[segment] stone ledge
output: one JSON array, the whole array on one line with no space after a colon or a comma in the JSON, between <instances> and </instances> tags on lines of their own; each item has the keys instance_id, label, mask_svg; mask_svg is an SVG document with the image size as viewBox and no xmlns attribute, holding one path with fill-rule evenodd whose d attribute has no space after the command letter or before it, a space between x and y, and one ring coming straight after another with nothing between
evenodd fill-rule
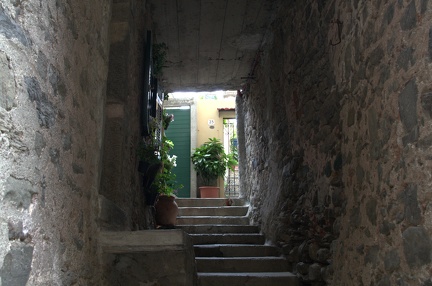
<instances>
[{"instance_id":1,"label":"stone ledge","mask_svg":"<svg viewBox=\"0 0 432 286\"><path fill-rule=\"evenodd\" d=\"M148 252L175 251L181 251L191 247L192 243L190 238L183 230L177 229L173 229L171 230L154 230L132 231L101 231L99 237L99 241L103 251L107 253L115 253Z\"/></svg>"},{"instance_id":2,"label":"stone ledge","mask_svg":"<svg viewBox=\"0 0 432 286\"><path fill-rule=\"evenodd\" d=\"M99 242L102 250L103 270L103 277L101 285L162 285L197 286L197 276L193 246L190 237L183 231L179 229L173 229L171 230L116 231L102 231L99 235Z\"/></svg>"}]
</instances>

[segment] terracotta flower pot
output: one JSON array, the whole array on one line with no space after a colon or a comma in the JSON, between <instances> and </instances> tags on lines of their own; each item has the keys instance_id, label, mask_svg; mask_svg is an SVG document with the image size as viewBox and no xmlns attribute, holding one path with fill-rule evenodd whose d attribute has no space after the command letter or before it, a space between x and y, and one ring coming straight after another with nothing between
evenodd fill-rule
<instances>
[{"instance_id":1,"label":"terracotta flower pot","mask_svg":"<svg viewBox=\"0 0 432 286\"><path fill-rule=\"evenodd\" d=\"M177 221L178 210L178 206L176 202L175 203L175 198L174 196L170 196L160 195L156 201L155 205L156 215L156 223L159 225L168 227L172 227L176 225Z\"/></svg>"},{"instance_id":2,"label":"terracotta flower pot","mask_svg":"<svg viewBox=\"0 0 432 286\"><path fill-rule=\"evenodd\" d=\"M199 187L200 193L200 197L203 198L219 198L219 187L209 186L201 186L203 187Z\"/></svg>"}]
</instances>

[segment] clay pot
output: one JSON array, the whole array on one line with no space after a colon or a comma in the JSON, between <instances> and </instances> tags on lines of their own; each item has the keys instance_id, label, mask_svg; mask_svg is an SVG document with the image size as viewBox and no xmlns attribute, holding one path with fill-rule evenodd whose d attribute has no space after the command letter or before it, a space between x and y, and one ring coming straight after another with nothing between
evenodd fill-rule
<instances>
[{"instance_id":1,"label":"clay pot","mask_svg":"<svg viewBox=\"0 0 432 286\"><path fill-rule=\"evenodd\" d=\"M177 221L178 210L178 206L176 202L175 201L175 197L173 196L160 195L157 199L155 204L156 216L156 221L157 225L168 227L172 227L176 225Z\"/></svg>"},{"instance_id":2,"label":"clay pot","mask_svg":"<svg viewBox=\"0 0 432 286\"><path fill-rule=\"evenodd\" d=\"M219 187L209 186L201 186L203 187L199 187L200 195L201 198L219 198Z\"/></svg>"}]
</instances>

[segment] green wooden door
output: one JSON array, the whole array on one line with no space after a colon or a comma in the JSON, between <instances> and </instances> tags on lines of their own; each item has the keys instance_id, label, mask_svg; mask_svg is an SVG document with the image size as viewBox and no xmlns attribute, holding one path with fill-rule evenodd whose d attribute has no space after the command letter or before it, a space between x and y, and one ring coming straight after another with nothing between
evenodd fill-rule
<instances>
[{"instance_id":1,"label":"green wooden door","mask_svg":"<svg viewBox=\"0 0 432 286\"><path fill-rule=\"evenodd\" d=\"M177 167L173 167L173 171L179 184L183 184L183 188L178 191L177 196L186 198L190 197L190 175L191 161L190 157L191 143L190 136L191 138L190 108L187 109L183 108L167 108L166 111L169 114L174 114L174 120L169 126L165 133L168 139L172 140L174 144L174 148L170 152L171 155L177 155Z\"/></svg>"}]
</instances>

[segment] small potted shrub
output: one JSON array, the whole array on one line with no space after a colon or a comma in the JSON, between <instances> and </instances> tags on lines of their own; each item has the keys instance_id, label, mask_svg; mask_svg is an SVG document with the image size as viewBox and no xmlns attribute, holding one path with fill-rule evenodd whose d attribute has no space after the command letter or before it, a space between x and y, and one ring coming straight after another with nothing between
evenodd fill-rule
<instances>
[{"instance_id":1,"label":"small potted shrub","mask_svg":"<svg viewBox=\"0 0 432 286\"><path fill-rule=\"evenodd\" d=\"M195 150L191 157L193 164L198 176L203 180L204 186L199 187L201 198L215 198L219 197L219 187L215 186L218 178L224 176L227 168L233 168L237 163L232 154L226 154L222 142L216 138L209 138L209 140Z\"/></svg>"},{"instance_id":2,"label":"small potted shrub","mask_svg":"<svg viewBox=\"0 0 432 286\"><path fill-rule=\"evenodd\" d=\"M169 156L169 152L174 146L172 141L163 136L162 141L162 145L160 153L162 164L162 169L157 175L153 183L153 187L157 190L158 194L155 205L156 215L156 223L161 226L168 227L173 227L176 223L178 211L178 207L175 201L175 192L184 186L178 184L176 180L176 175L171 171L176 165L176 160L177 156L173 155Z\"/></svg>"},{"instance_id":3,"label":"small potted shrub","mask_svg":"<svg viewBox=\"0 0 432 286\"><path fill-rule=\"evenodd\" d=\"M176 219L178 211L178 207L175 201L175 193L177 189L184 187L176 182L176 175L171 171L176 165L176 155L169 155L170 150L174 147L174 143L163 134L161 142L156 139L154 123L153 125L151 135L145 137L137 151L139 160L138 171L142 174L143 180L143 185L147 204L155 207L155 218L157 225L165 227L173 227L176 223ZM168 127L169 123L173 120L173 116L164 114L164 130Z\"/></svg>"}]
</instances>

